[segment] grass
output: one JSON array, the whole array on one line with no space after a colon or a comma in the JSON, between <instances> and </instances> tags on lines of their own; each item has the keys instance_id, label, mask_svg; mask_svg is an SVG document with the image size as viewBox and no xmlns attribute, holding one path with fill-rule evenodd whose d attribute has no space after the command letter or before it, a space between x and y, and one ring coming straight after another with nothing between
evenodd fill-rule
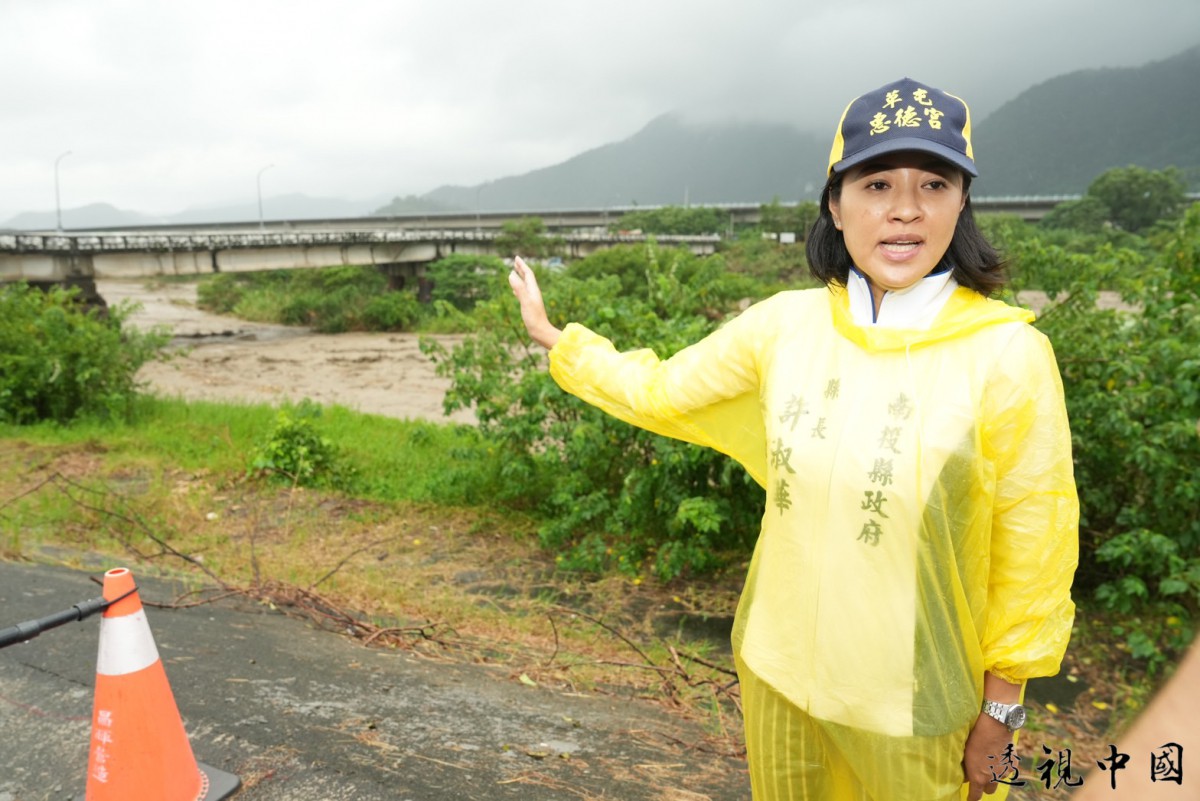
<instances>
[{"instance_id":1,"label":"grass","mask_svg":"<svg viewBox=\"0 0 1200 801\"><path fill-rule=\"evenodd\" d=\"M248 469L252 452L268 437L280 409L266 404L229 404L142 397L129 421L83 421L68 427L47 424L21 427L0 426L0 437L49 446L72 447L91 444L105 453L105 462L113 467L142 463L169 464L179 469L236 475ZM478 504L467 488L483 483L473 479L488 468L488 445L471 426L441 425L359 413L340 406L320 407L315 426L344 452L344 458L356 467L358 478L351 489L355 496L376 500Z\"/></svg>"}]
</instances>

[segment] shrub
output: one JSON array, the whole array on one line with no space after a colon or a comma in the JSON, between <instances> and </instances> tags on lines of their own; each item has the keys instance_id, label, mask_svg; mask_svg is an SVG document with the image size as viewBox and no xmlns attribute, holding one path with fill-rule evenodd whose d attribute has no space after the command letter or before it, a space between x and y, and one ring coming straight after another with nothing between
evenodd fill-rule
<instances>
[{"instance_id":1,"label":"shrub","mask_svg":"<svg viewBox=\"0 0 1200 801\"><path fill-rule=\"evenodd\" d=\"M363 328L372 331L407 331L413 328L421 313L420 304L411 292L387 292L368 299L361 312L360 320Z\"/></svg>"},{"instance_id":2,"label":"shrub","mask_svg":"<svg viewBox=\"0 0 1200 801\"><path fill-rule=\"evenodd\" d=\"M434 262L427 267L426 274L433 284L431 297L433 301L443 301L462 311L470 311L479 303L497 296L508 290L503 278L509 268L502 259L490 256L452 255Z\"/></svg>"},{"instance_id":3,"label":"shrub","mask_svg":"<svg viewBox=\"0 0 1200 801\"><path fill-rule=\"evenodd\" d=\"M200 307L220 313L232 313L244 319L310 327L320 333L338 333L357 330L388 331L408 330L415 325L422 311L413 292L389 291L386 277L374 267L341 266L329 268L219 275L201 284L197 290Z\"/></svg>"},{"instance_id":4,"label":"shrub","mask_svg":"<svg viewBox=\"0 0 1200 801\"><path fill-rule=\"evenodd\" d=\"M0 421L22 424L45 420L66 423L82 416L126 417L139 388L135 375L146 362L158 357L170 338L162 331L142 332L124 325L136 307L123 303L110 308L106 316L85 308L77 302L77 290L54 287L44 292L21 284L0 288Z\"/></svg>"},{"instance_id":5,"label":"shrub","mask_svg":"<svg viewBox=\"0 0 1200 801\"><path fill-rule=\"evenodd\" d=\"M569 279L580 280L613 278L619 283L614 289L618 296L649 303L657 318L666 320L679 315L700 314L715 320L723 318L734 305L747 297L762 296L765 287L754 276L731 269L723 254L700 258L684 248L662 249L651 242L649 246L641 244L623 245L607 248L571 265L568 273Z\"/></svg>"},{"instance_id":6,"label":"shrub","mask_svg":"<svg viewBox=\"0 0 1200 801\"><path fill-rule=\"evenodd\" d=\"M353 474L352 468L345 464L340 451L332 442L317 431L315 421L322 415L321 407L306 400L294 408L283 408L277 413L274 426L265 439L251 454L249 472L253 475L266 476L291 485L344 487Z\"/></svg>"},{"instance_id":7,"label":"shrub","mask_svg":"<svg viewBox=\"0 0 1200 801\"><path fill-rule=\"evenodd\" d=\"M558 389L546 371L544 357L530 349L511 297L480 305L481 331L450 353L430 341L421 347L453 381L446 397L446 411L473 406L484 434L495 439L503 455L498 485L490 489L498 502L536 508L546 519L539 532L543 545L559 552L558 563L567 569L640 571L644 566L663 578L713 569L732 554L740 555L752 547L764 495L740 468L722 454L644 432L609 416ZM742 297L746 279L727 275L719 258L698 259L685 250L661 249L652 244L628 249L614 249L578 262L543 286L551 319L580 321L619 344L651 347L664 358L713 330L735 297ZM617 275L597 267L619 263L626 274Z\"/></svg>"},{"instance_id":8,"label":"shrub","mask_svg":"<svg viewBox=\"0 0 1200 801\"><path fill-rule=\"evenodd\" d=\"M229 314L233 312L246 293L246 282L238 280L237 276L223 273L204 281L197 286L197 304L200 308L212 311L219 314Z\"/></svg>"},{"instance_id":9,"label":"shrub","mask_svg":"<svg viewBox=\"0 0 1200 801\"><path fill-rule=\"evenodd\" d=\"M1089 185L1085 196L1098 199L1108 210L1111 223L1130 232L1142 232L1160 220L1176 219L1186 206L1186 186L1178 170L1172 167L1158 171L1132 165L1110 169L1099 176Z\"/></svg>"},{"instance_id":10,"label":"shrub","mask_svg":"<svg viewBox=\"0 0 1200 801\"><path fill-rule=\"evenodd\" d=\"M1040 221L1040 225L1048 228L1069 229L1086 232L1099 232L1108 224L1111 214L1107 205L1096 196L1086 195L1078 199L1067 201L1058 204Z\"/></svg>"}]
</instances>

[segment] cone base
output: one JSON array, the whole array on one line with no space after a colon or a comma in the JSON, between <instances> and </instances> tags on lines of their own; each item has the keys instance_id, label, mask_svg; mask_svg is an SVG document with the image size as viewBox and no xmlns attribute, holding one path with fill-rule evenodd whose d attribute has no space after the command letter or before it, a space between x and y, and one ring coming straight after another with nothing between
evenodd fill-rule
<instances>
[{"instance_id":1,"label":"cone base","mask_svg":"<svg viewBox=\"0 0 1200 801\"><path fill-rule=\"evenodd\" d=\"M235 775L202 763L197 763L200 770L207 777L208 791L197 801L220 801L231 797L240 787L240 779Z\"/></svg>"},{"instance_id":2,"label":"cone base","mask_svg":"<svg viewBox=\"0 0 1200 801\"><path fill-rule=\"evenodd\" d=\"M196 801L222 801L233 796L240 788L240 778L235 775L202 763L197 762L197 766L206 779L207 789ZM74 801L85 801L85 794L79 794L74 797Z\"/></svg>"}]
</instances>

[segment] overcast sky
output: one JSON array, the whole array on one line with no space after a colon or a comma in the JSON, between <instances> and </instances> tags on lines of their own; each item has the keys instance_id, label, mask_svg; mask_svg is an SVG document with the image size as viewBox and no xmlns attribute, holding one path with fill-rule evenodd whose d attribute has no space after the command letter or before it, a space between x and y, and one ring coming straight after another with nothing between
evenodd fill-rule
<instances>
[{"instance_id":1,"label":"overcast sky","mask_svg":"<svg viewBox=\"0 0 1200 801\"><path fill-rule=\"evenodd\" d=\"M1020 91L1056 75L1083 68L1141 65L1200 43L1200 3L1195 0L889 0L723 0L507 0L0 0L0 222L21 211L52 211L57 157L62 209L99 201L150 214L169 214L194 206L254 202L261 173L263 197L293 193L360 200L423 193L443 184L470 185L558 163L589 148L629 137L660 113L676 110L717 118L771 119L831 133L839 113L852 97L906 74L965 97L977 122Z\"/></svg>"}]
</instances>

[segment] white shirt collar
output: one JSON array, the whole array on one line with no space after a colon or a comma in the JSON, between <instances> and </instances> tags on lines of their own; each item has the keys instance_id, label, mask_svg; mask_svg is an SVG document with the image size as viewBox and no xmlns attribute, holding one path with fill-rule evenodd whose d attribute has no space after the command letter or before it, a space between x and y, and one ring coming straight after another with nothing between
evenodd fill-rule
<instances>
[{"instance_id":1,"label":"white shirt collar","mask_svg":"<svg viewBox=\"0 0 1200 801\"><path fill-rule=\"evenodd\" d=\"M928 329L958 285L952 276L952 271L948 270L928 275L905 289L886 292L882 300L878 317L874 313L874 305L869 284L865 276L853 267L849 273L847 284L852 317L856 325L923 330Z\"/></svg>"}]
</instances>

